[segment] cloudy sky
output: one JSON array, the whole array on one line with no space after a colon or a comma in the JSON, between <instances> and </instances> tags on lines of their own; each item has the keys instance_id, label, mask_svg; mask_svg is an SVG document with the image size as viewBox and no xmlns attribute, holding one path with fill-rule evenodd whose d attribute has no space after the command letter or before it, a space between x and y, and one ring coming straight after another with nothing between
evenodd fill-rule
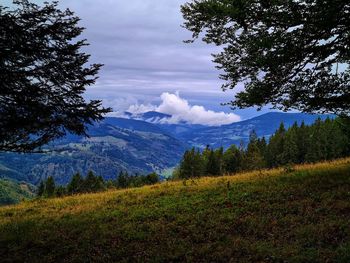
<instances>
[{"instance_id":1,"label":"cloudy sky","mask_svg":"<svg viewBox=\"0 0 350 263\"><path fill-rule=\"evenodd\" d=\"M91 61L105 64L100 74L100 78L95 86L88 89L86 94L87 98L102 99L105 105L111 107L117 112L134 109L140 110L155 109L167 109L169 114L179 108L179 119L183 115L198 117L203 124L214 124L217 117L217 124L223 124L251 117L262 113L251 109L232 112L229 106L221 106L221 103L230 101L233 97L233 91L222 92L220 88L221 83L218 77L219 73L212 62L211 54L216 52L220 49L198 41L193 44L186 44L182 42L191 37L190 33L181 27L182 21L180 7L186 0L105 0L101 1L91 0L60 0L60 6L64 8L70 7L82 20L80 24L86 28L83 37L87 38L90 45L86 50L92 55ZM44 1L36 0L35 2L41 3ZM165 105L171 101L172 105ZM208 115L206 120L204 115Z\"/></svg>"}]
</instances>

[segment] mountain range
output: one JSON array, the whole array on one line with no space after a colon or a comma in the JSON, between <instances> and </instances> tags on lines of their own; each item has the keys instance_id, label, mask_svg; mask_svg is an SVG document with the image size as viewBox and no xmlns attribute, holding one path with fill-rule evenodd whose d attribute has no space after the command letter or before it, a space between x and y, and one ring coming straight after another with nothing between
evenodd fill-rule
<instances>
[{"instance_id":1,"label":"mountain range","mask_svg":"<svg viewBox=\"0 0 350 263\"><path fill-rule=\"evenodd\" d=\"M177 166L185 150L191 147L203 148L208 145L213 148L222 147L226 148L233 144L247 143L251 130L255 130L258 136L270 137L283 121L287 128L295 122L309 124L313 123L317 118L326 119L326 115L311 115L296 113L269 113L244 121L216 127L212 127L182 123L169 123L170 115L154 112L149 112L135 116L127 112L126 118L105 118L102 122L89 126L88 130L89 138L69 134L44 148L48 152L44 154L22 154L6 153L0 154L0 177L13 179L33 184L37 184L40 180L52 175L58 184L66 184L74 173L78 172L85 174L91 170L107 179L114 179L122 170L131 173L148 173L154 171L161 174L168 169Z\"/></svg>"}]
</instances>

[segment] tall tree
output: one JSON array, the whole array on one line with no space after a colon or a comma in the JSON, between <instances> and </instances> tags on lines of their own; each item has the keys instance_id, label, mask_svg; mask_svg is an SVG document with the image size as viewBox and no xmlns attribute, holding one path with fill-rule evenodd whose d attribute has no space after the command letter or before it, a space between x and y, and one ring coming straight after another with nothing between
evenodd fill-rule
<instances>
[{"instance_id":1,"label":"tall tree","mask_svg":"<svg viewBox=\"0 0 350 263\"><path fill-rule=\"evenodd\" d=\"M182 12L185 20L184 27L193 32L193 38L190 42L201 36L205 42L225 47L221 53L214 55L214 60L223 72L220 76L226 83L222 86L223 90L234 89L239 82L244 83L245 90L238 92L231 105L242 108L256 105L260 107L267 105L271 105L275 108L286 110L293 108L307 112L327 112L350 115L350 49L349 45L350 39L349 29L350 25L350 2L341 0L310 0L306 1L292 0L288 1L276 0L194 0L182 5Z\"/></svg>"},{"instance_id":2,"label":"tall tree","mask_svg":"<svg viewBox=\"0 0 350 263\"><path fill-rule=\"evenodd\" d=\"M88 65L90 55L82 52L82 48L87 45L86 40L80 39L76 40L84 29L78 26L79 19L69 10L59 10L57 2L49 3L39 6L26 0L14 1L14 7L8 8L0 5L0 128L0 151L27 152L35 151L40 147L55 139L63 136L68 132L79 135L86 135L86 125L102 119L104 113L107 113L110 109L103 108L99 100L86 101L83 97L86 87L94 84L101 64Z\"/></svg>"},{"instance_id":3,"label":"tall tree","mask_svg":"<svg viewBox=\"0 0 350 263\"><path fill-rule=\"evenodd\" d=\"M180 164L179 173L180 178L185 179L197 177L203 175L204 165L203 159L202 156L199 151L194 148L192 148L192 149L185 152L182 160Z\"/></svg>"},{"instance_id":4,"label":"tall tree","mask_svg":"<svg viewBox=\"0 0 350 263\"><path fill-rule=\"evenodd\" d=\"M46 181L45 186L45 195L48 197L53 197L55 194L55 190L56 188L54 178L51 176L49 176Z\"/></svg>"},{"instance_id":5,"label":"tall tree","mask_svg":"<svg viewBox=\"0 0 350 263\"><path fill-rule=\"evenodd\" d=\"M223 164L224 172L230 174L236 173L242 169L242 155L240 150L234 145L233 145L230 147L224 152L223 157Z\"/></svg>"},{"instance_id":6,"label":"tall tree","mask_svg":"<svg viewBox=\"0 0 350 263\"><path fill-rule=\"evenodd\" d=\"M37 190L37 196L43 196L45 192L45 185L43 181L40 181L40 183Z\"/></svg>"},{"instance_id":7,"label":"tall tree","mask_svg":"<svg viewBox=\"0 0 350 263\"><path fill-rule=\"evenodd\" d=\"M70 182L67 187L67 190L69 194L74 194L79 193L83 191L83 188L84 180L80 174L81 173L76 173L72 178Z\"/></svg>"}]
</instances>

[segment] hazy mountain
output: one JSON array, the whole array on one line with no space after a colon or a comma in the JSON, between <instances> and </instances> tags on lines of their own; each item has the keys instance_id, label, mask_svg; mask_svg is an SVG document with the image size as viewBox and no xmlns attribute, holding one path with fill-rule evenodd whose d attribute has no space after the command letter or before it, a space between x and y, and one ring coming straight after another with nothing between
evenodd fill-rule
<instances>
[{"instance_id":1,"label":"hazy mountain","mask_svg":"<svg viewBox=\"0 0 350 263\"><path fill-rule=\"evenodd\" d=\"M298 113L284 113L272 112L247 120L218 127L207 127L186 132L182 134L180 139L186 141L187 143L196 147L203 148L208 145L214 148L220 147L222 146L226 148L233 144L239 145L241 142L246 143L248 142L251 131L255 130L258 136L269 138L279 127L282 121L287 129L296 122L300 124L304 121L305 124L311 124L318 118L324 119L333 116L327 115L314 115Z\"/></svg>"},{"instance_id":2,"label":"hazy mountain","mask_svg":"<svg viewBox=\"0 0 350 263\"><path fill-rule=\"evenodd\" d=\"M66 183L74 173L78 171L86 174L88 170L92 170L105 178L115 178L120 171L127 171L131 173L145 173L155 171L159 172L177 164L187 146L182 142L165 132L155 125L141 121L116 118L107 118L102 122L93 126L89 127L89 132L90 138L69 135L49 146L48 149L54 149L54 151L46 154L17 154L9 153L0 155L0 170L2 177L8 177L33 183L37 183L41 178L45 178L50 175L53 175L58 183Z\"/></svg>"},{"instance_id":3,"label":"hazy mountain","mask_svg":"<svg viewBox=\"0 0 350 263\"><path fill-rule=\"evenodd\" d=\"M183 123L176 124L156 123L151 123L152 118L170 118L171 116L155 112L150 112L137 116L138 120L122 118L107 118L102 122L89 127L89 138L69 135L49 146L52 151L46 154L0 154L0 177L11 178L35 184L42 178L53 175L58 183L67 183L71 176L78 171L84 174L91 170L107 179L114 178L121 171L127 171L131 173L146 173L154 171L159 172L177 165L185 149L193 147L204 148L207 144L214 148L222 146L226 148L232 144L246 143L252 130L256 131L258 136L270 137L283 121L288 128L295 122L310 124L320 117L324 119L327 116L321 115L293 114L289 113L269 113L244 121L218 127L209 127L201 125L194 125Z\"/></svg>"}]
</instances>

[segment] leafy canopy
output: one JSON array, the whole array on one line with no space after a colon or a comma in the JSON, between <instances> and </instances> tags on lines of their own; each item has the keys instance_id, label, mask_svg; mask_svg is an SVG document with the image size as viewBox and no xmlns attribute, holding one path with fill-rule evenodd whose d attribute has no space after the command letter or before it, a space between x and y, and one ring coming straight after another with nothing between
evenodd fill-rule
<instances>
[{"instance_id":1,"label":"leafy canopy","mask_svg":"<svg viewBox=\"0 0 350 263\"><path fill-rule=\"evenodd\" d=\"M86 135L86 125L102 119L104 113L110 111L101 107L101 101L95 100L87 102L82 96L87 86L94 84L96 80L96 75L102 65L98 64L88 65L90 55L81 51L82 47L88 45L85 39L74 40L82 34L83 28L78 26L79 19L69 10L61 11L57 6L57 2L49 3L39 6L26 0L14 1L14 8L7 8L0 5L0 151L31 152L53 140L64 135L68 132L79 135Z\"/></svg>"},{"instance_id":2,"label":"leafy canopy","mask_svg":"<svg viewBox=\"0 0 350 263\"><path fill-rule=\"evenodd\" d=\"M350 71L349 67L350 57L350 1L336 0L195 0L182 5L182 12L185 20L184 27L193 32L193 38L190 42L202 36L205 42L223 46L223 51L213 56L219 70L224 70L220 76L226 83L221 87L225 90L235 88L238 83L244 83L245 89L237 93L235 99L229 103L234 107L244 108L251 106L261 107L268 104L275 108L284 110L297 109L306 112L326 112L345 115L350 115Z\"/></svg>"}]
</instances>

